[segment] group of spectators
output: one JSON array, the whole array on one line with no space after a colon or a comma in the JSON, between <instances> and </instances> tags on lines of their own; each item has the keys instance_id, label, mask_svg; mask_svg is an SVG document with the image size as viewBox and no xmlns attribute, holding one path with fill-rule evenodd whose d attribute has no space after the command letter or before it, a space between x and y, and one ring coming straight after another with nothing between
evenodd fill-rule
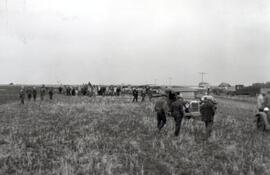
<instances>
[{"instance_id":1,"label":"group of spectators","mask_svg":"<svg viewBox=\"0 0 270 175\"><path fill-rule=\"evenodd\" d=\"M33 97L33 101L36 101L38 92L37 88L34 86L35 87L30 87L24 88L26 87L22 86L19 93L19 97L22 105L23 104L25 103L25 98L27 98L29 102L30 101L31 101ZM53 99L54 89L52 87L48 88L44 87L46 86L44 85L43 84L39 90L40 96L40 100L43 101L47 91L49 95L49 97L50 101L51 100Z\"/></svg>"},{"instance_id":2,"label":"group of spectators","mask_svg":"<svg viewBox=\"0 0 270 175\"><path fill-rule=\"evenodd\" d=\"M90 97L99 95L102 96L120 96L122 91L122 87L120 86L103 86L93 85L90 83L87 84L85 84L78 86L70 86L66 85L62 86L62 85L57 88L55 87L45 87L45 85L42 85L39 89L39 91L35 86L33 87L26 87L22 86L19 93L19 97L22 105L23 103L24 105L26 97L29 101L33 100L36 101L38 92L40 95L40 100L43 101L46 94L50 95L48 96L51 101L55 92L61 94L68 96L90 96Z\"/></svg>"},{"instance_id":3,"label":"group of spectators","mask_svg":"<svg viewBox=\"0 0 270 175\"><path fill-rule=\"evenodd\" d=\"M141 88L140 90L136 88L133 88L132 92L133 98L132 102L138 102L138 100L139 94L141 97L141 102L144 102L145 100L145 98L148 94L149 100L150 102L152 98L152 93L150 88L148 87L143 87L145 88Z\"/></svg>"},{"instance_id":4,"label":"group of spectators","mask_svg":"<svg viewBox=\"0 0 270 175\"><path fill-rule=\"evenodd\" d=\"M78 86L60 86L58 89L58 90L60 94L64 94L68 96L98 96L96 95L103 96L120 96L121 94L122 88L119 86L103 86L93 85L90 83L86 84L85 84Z\"/></svg>"}]
</instances>

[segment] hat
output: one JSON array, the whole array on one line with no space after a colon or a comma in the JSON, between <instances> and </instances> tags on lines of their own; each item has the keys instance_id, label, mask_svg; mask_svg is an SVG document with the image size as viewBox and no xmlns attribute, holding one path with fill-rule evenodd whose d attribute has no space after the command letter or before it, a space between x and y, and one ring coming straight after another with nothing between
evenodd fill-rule
<instances>
[{"instance_id":1,"label":"hat","mask_svg":"<svg viewBox=\"0 0 270 175\"><path fill-rule=\"evenodd\" d=\"M270 111L269 110L268 106L267 108L266 106L263 111L266 112Z\"/></svg>"}]
</instances>

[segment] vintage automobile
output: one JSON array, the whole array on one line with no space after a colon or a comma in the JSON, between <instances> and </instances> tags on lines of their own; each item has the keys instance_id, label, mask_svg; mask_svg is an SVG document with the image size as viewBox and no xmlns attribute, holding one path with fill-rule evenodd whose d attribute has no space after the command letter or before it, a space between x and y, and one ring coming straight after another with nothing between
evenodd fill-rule
<instances>
[{"instance_id":1,"label":"vintage automobile","mask_svg":"<svg viewBox=\"0 0 270 175\"><path fill-rule=\"evenodd\" d=\"M184 109L185 115L184 113L185 118L189 119L191 118L200 120L201 119L200 110L201 98L196 96L196 90L191 88L185 87L175 87L173 88L168 88L164 90L164 92L168 97L170 100L170 94L174 94L178 95L182 97L184 101Z\"/></svg>"},{"instance_id":2,"label":"vintage automobile","mask_svg":"<svg viewBox=\"0 0 270 175\"><path fill-rule=\"evenodd\" d=\"M200 108L200 101L196 100L193 100L189 101L185 101L185 107L184 111L185 111L184 117L188 119L192 119L191 118L200 120L201 119Z\"/></svg>"}]
</instances>

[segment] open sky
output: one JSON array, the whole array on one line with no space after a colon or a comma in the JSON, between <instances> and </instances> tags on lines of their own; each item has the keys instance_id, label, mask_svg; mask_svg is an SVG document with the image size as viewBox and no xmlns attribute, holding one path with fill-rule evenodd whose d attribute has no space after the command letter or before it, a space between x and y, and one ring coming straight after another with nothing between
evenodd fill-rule
<instances>
[{"instance_id":1,"label":"open sky","mask_svg":"<svg viewBox=\"0 0 270 175\"><path fill-rule=\"evenodd\" d=\"M0 84L13 82L34 84L45 83L82 83L90 81L99 84L129 83L134 84L143 84L147 83L168 84L171 77L171 84L184 85L196 85L200 80L199 72L208 72L204 80L214 85L224 82L235 84L250 84L254 82L263 82L270 81L270 0L94 0L0 0Z\"/></svg>"}]
</instances>

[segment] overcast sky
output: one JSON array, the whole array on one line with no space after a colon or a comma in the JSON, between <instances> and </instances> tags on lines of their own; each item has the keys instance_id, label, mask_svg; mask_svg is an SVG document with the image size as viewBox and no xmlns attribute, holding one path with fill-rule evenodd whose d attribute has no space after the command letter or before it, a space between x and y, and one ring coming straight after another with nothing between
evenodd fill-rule
<instances>
[{"instance_id":1,"label":"overcast sky","mask_svg":"<svg viewBox=\"0 0 270 175\"><path fill-rule=\"evenodd\" d=\"M153 83L168 84L171 76L171 83L179 85L196 85L200 80L199 72L208 72L204 79L211 84L218 84L222 82L250 84L254 82L263 82L270 81L270 0L94 0L0 0L0 84L12 82L17 83L82 83L90 81L99 84L127 83L138 84Z\"/></svg>"}]
</instances>

